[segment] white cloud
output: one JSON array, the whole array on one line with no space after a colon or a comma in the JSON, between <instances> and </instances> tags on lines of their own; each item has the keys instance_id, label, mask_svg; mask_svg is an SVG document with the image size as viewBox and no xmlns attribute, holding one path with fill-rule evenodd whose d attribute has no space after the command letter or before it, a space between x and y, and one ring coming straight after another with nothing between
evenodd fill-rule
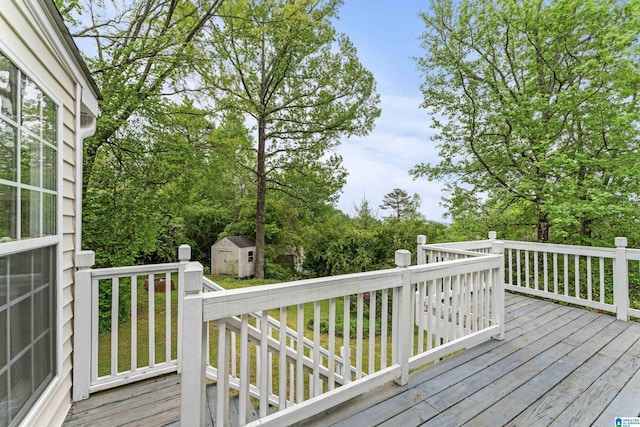
<instances>
[{"instance_id":1,"label":"white cloud","mask_svg":"<svg viewBox=\"0 0 640 427\"><path fill-rule=\"evenodd\" d=\"M343 158L343 164L349 173L338 207L344 212L353 215L355 206L365 197L373 207L379 206L384 195L396 188L401 188L410 194L417 193L422 199L421 211L428 219L442 221L445 210L439 205L441 195L442 183L429 182L424 179L413 180L408 171L417 164L423 162L436 162L438 158L435 144L429 139L433 132L429 126L429 118L424 110L419 109L420 99L403 96L383 95L381 105L382 113L372 133L365 137L356 137L343 142L337 151Z\"/></svg>"}]
</instances>

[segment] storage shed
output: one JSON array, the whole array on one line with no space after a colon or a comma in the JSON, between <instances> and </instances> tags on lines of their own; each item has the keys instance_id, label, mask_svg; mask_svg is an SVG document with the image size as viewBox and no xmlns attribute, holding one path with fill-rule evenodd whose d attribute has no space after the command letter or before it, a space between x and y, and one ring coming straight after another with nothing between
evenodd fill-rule
<instances>
[{"instance_id":1,"label":"storage shed","mask_svg":"<svg viewBox=\"0 0 640 427\"><path fill-rule=\"evenodd\" d=\"M254 259L256 247L253 240L245 236L227 236L218 241L212 246L211 253L211 271L213 275L231 275L240 278L249 277L255 274L255 270Z\"/></svg>"}]
</instances>

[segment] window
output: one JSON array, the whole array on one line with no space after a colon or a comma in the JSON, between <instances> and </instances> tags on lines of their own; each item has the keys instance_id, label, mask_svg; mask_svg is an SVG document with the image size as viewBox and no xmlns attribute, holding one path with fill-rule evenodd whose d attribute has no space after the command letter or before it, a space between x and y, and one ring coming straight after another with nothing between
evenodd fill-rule
<instances>
[{"instance_id":1,"label":"window","mask_svg":"<svg viewBox=\"0 0 640 427\"><path fill-rule=\"evenodd\" d=\"M55 277L56 253L55 246L27 251L0 258L0 426L8 425L24 416L54 376L56 362L55 351Z\"/></svg>"},{"instance_id":2,"label":"window","mask_svg":"<svg viewBox=\"0 0 640 427\"><path fill-rule=\"evenodd\" d=\"M56 235L56 202L57 152L56 123L57 107L50 98L46 96L40 88L0 53L0 242Z\"/></svg>"},{"instance_id":3,"label":"window","mask_svg":"<svg viewBox=\"0 0 640 427\"><path fill-rule=\"evenodd\" d=\"M49 236L57 236L57 165L58 161L57 106L33 81L0 52L0 426L18 425L56 374L56 315L57 241ZM20 240L19 245L6 243Z\"/></svg>"},{"instance_id":4,"label":"window","mask_svg":"<svg viewBox=\"0 0 640 427\"><path fill-rule=\"evenodd\" d=\"M254 258L254 252L252 251L248 251L248 262L253 262Z\"/></svg>"}]
</instances>

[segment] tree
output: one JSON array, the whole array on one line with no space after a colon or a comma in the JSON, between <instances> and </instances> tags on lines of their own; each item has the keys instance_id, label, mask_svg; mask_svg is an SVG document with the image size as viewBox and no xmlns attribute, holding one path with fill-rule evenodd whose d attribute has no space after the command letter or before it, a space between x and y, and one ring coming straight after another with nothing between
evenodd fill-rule
<instances>
[{"instance_id":1,"label":"tree","mask_svg":"<svg viewBox=\"0 0 640 427\"><path fill-rule=\"evenodd\" d=\"M365 229L368 229L373 227L379 223L379 221L377 218L377 210L374 212L369 202L364 195L361 201L357 206L354 202L354 209L356 214L355 219L360 226Z\"/></svg>"},{"instance_id":2,"label":"tree","mask_svg":"<svg viewBox=\"0 0 640 427\"><path fill-rule=\"evenodd\" d=\"M592 0L513 1L501 0L460 1L432 0L430 12L422 15L426 28L421 40L426 53L417 63L424 74L424 106L432 115L441 161L435 165L419 164L412 171L414 176L448 180L449 199L446 205L478 196L505 211L516 205L523 216L511 217L518 223L534 223L538 241L548 241L551 226L555 226L557 239L566 239L577 234L582 242L593 243L595 230L608 229L612 222L638 222L637 200L640 193L639 168L636 159L639 143L640 83L638 38L640 33L640 2L636 0L621 2L603 2Z\"/></svg>"},{"instance_id":3,"label":"tree","mask_svg":"<svg viewBox=\"0 0 640 427\"><path fill-rule=\"evenodd\" d=\"M206 55L198 64L204 90L214 99L217 111L232 111L244 116L255 126L256 138L252 160L241 164L255 176L256 188L256 277L264 276L266 194L274 189L305 203L332 202L344 182L345 174L339 157L330 153L343 137L366 134L372 129L374 120L379 115L378 102L373 75L359 63L355 49L346 36L336 33L331 21L336 17L340 1L274 0L266 1L242 0L222 5L220 21L208 28L209 36L200 48Z\"/></svg>"},{"instance_id":4,"label":"tree","mask_svg":"<svg viewBox=\"0 0 640 427\"><path fill-rule=\"evenodd\" d=\"M396 187L394 190L384 195L382 204L380 206L381 209L386 210L390 210L394 213L397 220L412 218L419 216L417 209L420 207L421 201L418 193L411 196L405 191Z\"/></svg>"},{"instance_id":5,"label":"tree","mask_svg":"<svg viewBox=\"0 0 640 427\"><path fill-rule=\"evenodd\" d=\"M144 152L148 148L144 146L121 146L121 132L127 132L127 126L132 122L156 113L165 96L184 92L183 78L193 58L190 54L193 45L205 27L214 17L223 0L139 0L129 1L107 0L102 1L56 0L66 14L73 12L81 16L74 20L77 24L72 33L74 38L93 41L86 49L95 52L87 61L103 95L100 105L102 113L97 122L97 130L93 137L85 141L83 163L83 197L91 184L94 163L101 151L110 151L116 158L134 152Z\"/></svg>"},{"instance_id":6,"label":"tree","mask_svg":"<svg viewBox=\"0 0 640 427\"><path fill-rule=\"evenodd\" d=\"M175 249L166 244L173 239L183 239L188 226L181 214L202 212L198 209L178 212L189 198L188 184L184 178L192 175L181 172L193 166L190 156L197 147L188 138L207 140L214 127L211 121L197 119L205 114L190 107L182 108L177 95L186 94L184 80L193 58L191 46L200 35L206 23L212 20L222 0L99 0L55 0L67 20L73 24L72 33L89 57L87 61L103 95L100 105L102 113L97 122L96 135L85 141L83 163L83 245L97 250L98 263L102 265L117 265L134 262L146 257L161 258L170 252L175 258ZM205 175L208 164L197 163L201 177ZM200 159L206 157L206 152L199 150Z\"/></svg>"}]
</instances>

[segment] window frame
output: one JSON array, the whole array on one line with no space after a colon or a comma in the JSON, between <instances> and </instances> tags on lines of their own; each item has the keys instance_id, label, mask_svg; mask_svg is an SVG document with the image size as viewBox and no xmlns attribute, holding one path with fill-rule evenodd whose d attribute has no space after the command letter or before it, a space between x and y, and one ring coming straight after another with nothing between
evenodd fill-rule
<instances>
[{"instance_id":1,"label":"window frame","mask_svg":"<svg viewBox=\"0 0 640 427\"><path fill-rule=\"evenodd\" d=\"M56 216L56 233L52 235L22 239L18 234L16 240L0 243L0 257L47 247L54 247L55 257L56 257L54 277L56 282L53 288L55 294L53 311L55 324L54 326L55 334L54 354L56 359L51 381L46 385L40 395L23 414L20 418L20 422L25 422L42 409L43 405L50 399L62 382L61 374L64 370L63 347L63 293L64 253L63 242L64 228L63 201L64 197L63 187L64 181L63 177L64 153L63 122L64 104L60 98L54 94L33 69L27 65L5 40L0 39L0 52L34 83L53 103L56 107L55 135L56 147L56 175L55 179L56 187ZM19 184L21 178L17 172L16 180ZM20 150L20 140L15 149ZM76 234L75 227L71 233ZM43 70L47 68L41 63ZM21 121L18 116L17 121ZM76 193L73 198L77 198Z\"/></svg>"}]
</instances>

